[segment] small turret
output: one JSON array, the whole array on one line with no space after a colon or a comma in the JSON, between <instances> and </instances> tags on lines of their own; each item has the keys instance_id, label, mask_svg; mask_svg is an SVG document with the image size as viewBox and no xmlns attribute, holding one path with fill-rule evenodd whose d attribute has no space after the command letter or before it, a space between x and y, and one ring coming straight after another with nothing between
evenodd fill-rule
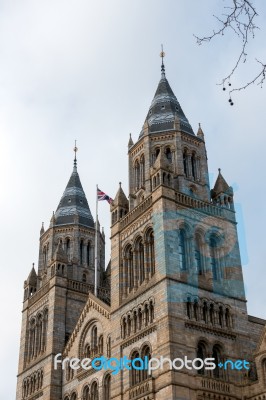
<instances>
[{"instance_id":1,"label":"small turret","mask_svg":"<svg viewBox=\"0 0 266 400\"><path fill-rule=\"evenodd\" d=\"M128 213L129 207L129 202L122 188L121 183L120 181L119 184L119 188L116 195L114 200L111 206L112 218L112 224L114 224L118 220Z\"/></svg>"},{"instance_id":2,"label":"small turret","mask_svg":"<svg viewBox=\"0 0 266 400\"><path fill-rule=\"evenodd\" d=\"M134 144L133 140L132 139L131 133L128 135L130 135L128 144L128 148L131 148Z\"/></svg>"},{"instance_id":3,"label":"small turret","mask_svg":"<svg viewBox=\"0 0 266 400\"><path fill-rule=\"evenodd\" d=\"M35 269L34 264L33 262L31 271L27 279L24 283L24 301L31 297L37 290L37 288L38 278Z\"/></svg>"},{"instance_id":4,"label":"small turret","mask_svg":"<svg viewBox=\"0 0 266 400\"><path fill-rule=\"evenodd\" d=\"M234 210L233 199L233 188L228 185L221 173L221 169L219 167L218 171L219 171L214 187L211 191L211 197L214 204Z\"/></svg>"},{"instance_id":5,"label":"small turret","mask_svg":"<svg viewBox=\"0 0 266 400\"><path fill-rule=\"evenodd\" d=\"M44 222L42 222L42 226L40 232L40 236L42 236L45 231L44 228Z\"/></svg>"},{"instance_id":6,"label":"small turret","mask_svg":"<svg viewBox=\"0 0 266 400\"><path fill-rule=\"evenodd\" d=\"M201 125L199 122L199 129L198 127L197 137L202 138L200 139L204 140L204 135L203 131L201 127Z\"/></svg>"}]
</instances>

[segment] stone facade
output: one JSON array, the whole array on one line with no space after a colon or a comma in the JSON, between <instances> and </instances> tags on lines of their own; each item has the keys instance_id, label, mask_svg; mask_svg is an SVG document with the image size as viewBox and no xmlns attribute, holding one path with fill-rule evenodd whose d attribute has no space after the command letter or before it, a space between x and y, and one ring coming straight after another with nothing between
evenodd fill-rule
<instances>
[{"instance_id":1,"label":"stone facade","mask_svg":"<svg viewBox=\"0 0 266 400\"><path fill-rule=\"evenodd\" d=\"M129 171L129 198L125 196L121 184L111 207L111 261L104 271L104 234L98 230L98 292L94 295L95 225L77 173L76 159L71 177L48 230L41 229L38 273L33 267L24 285L24 296L17 391L17 400L31 400L39 398L45 400L155 400L221 399L225 400L266 399L266 335L265 320L247 315L247 310L235 217L233 189L227 184L220 170L214 188L210 190L204 133L201 127L194 133L165 76L164 64L159 84L139 137L135 144L130 136L128 147ZM122 369L116 374L104 369L72 369L69 364L73 358L97 358L103 355L120 359L126 356L130 359L155 357L176 358L214 358L216 364L223 364L227 360L245 360L250 363L248 371L217 367L211 371L197 368L173 370L166 361L163 368L152 371L151 376L145 371ZM66 361L55 370L54 359L59 352Z\"/></svg>"}]
</instances>

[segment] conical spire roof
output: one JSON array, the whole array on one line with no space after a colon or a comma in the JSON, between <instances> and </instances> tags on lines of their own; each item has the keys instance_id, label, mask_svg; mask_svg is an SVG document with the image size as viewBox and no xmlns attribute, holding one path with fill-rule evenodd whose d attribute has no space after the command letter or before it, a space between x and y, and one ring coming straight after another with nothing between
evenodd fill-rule
<instances>
[{"instance_id":1,"label":"conical spire roof","mask_svg":"<svg viewBox=\"0 0 266 400\"><path fill-rule=\"evenodd\" d=\"M119 188L116 195L114 200L113 202L113 206L121 206L127 208L128 208L128 203L129 203L127 198L122 188L121 183L120 181L119 184Z\"/></svg>"},{"instance_id":2,"label":"conical spire roof","mask_svg":"<svg viewBox=\"0 0 266 400\"><path fill-rule=\"evenodd\" d=\"M174 129L174 122L176 116L179 119L180 123L180 129L183 131L194 135L192 128L182 109L167 80L165 76L165 71L164 64L162 64L162 69L161 78L158 85L155 95L153 99L146 118L144 124L147 122L149 126L149 132L151 133ZM143 135L143 129L141 130L140 137Z\"/></svg>"},{"instance_id":3,"label":"conical spire roof","mask_svg":"<svg viewBox=\"0 0 266 400\"><path fill-rule=\"evenodd\" d=\"M28 277L26 282L29 284L34 286L35 284L36 286L37 280L37 275L35 270L34 263L33 265L31 271Z\"/></svg>"},{"instance_id":4,"label":"conical spire roof","mask_svg":"<svg viewBox=\"0 0 266 400\"><path fill-rule=\"evenodd\" d=\"M82 187L78 172L77 171L76 160L75 158L73 171L67 185L59 204L56 211L55 216L55 225L59 225L72 224L78 222L83 225L90 227L94 227L94 222L84 191Z\"/></svg>"},{"instance_id":5,"label":"conical spire roof","mask_svg":"<svg viewBox=\"0 0 266 400\"><path fill-rule=\"evenodd\" d=\"M216 195L220 194L221 193L226 193L229 191L231 191L231 187L229 187L229 186L222 175L221 172L220 167L218 171L219 171L218 176L213 189L213 194Z\"/></svg>"}]
</instances>

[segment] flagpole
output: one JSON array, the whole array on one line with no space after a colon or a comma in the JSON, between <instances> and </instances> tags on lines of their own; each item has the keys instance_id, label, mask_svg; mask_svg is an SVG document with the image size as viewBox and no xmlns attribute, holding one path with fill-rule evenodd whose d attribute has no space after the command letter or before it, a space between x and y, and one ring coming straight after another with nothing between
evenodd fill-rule
<instances>
[{"instance_id":1,"label":"flagpole","mask_svg":"<svg viewBox=\"0 0 266 400\"><path fill-rule=\"evenodd\" d=\"M95 235L95 272L94 293L97 298L97 284L98 266L98 185L96 185L96 216Z\"/></svg>"}]
</instances>

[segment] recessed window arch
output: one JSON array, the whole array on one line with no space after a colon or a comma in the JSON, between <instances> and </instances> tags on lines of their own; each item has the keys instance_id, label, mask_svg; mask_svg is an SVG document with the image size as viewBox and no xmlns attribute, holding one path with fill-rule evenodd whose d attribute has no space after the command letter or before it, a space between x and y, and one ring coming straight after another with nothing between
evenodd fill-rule
<instances>
[{"instance_id":1,"label":"recessed window arch","mask_svg":"<svg viewBox=\"0 0 266 400\"><path fill-rule=\"evenodd\" d=\"M141 372L142 372L139 368L141 367L140 356L139 352L137 351L135 351L132 353L131 360L133 363L133 360L137 359L139 360L134 361L134 364L135 368L132 368L131 373L131 385L133 386L139 384L141 380Z\"/></svg>"},{"instance_id":2,"label":"recessed window arch","mask_svg":"<svg viewBox=\"0 0 266 400\"><path fill-rule=\"evenodd\" d=\"M135 188L137 191L140 187L140 165L139 160L136 160L134 167L134 171L135 183Z\"/></svg>"},{"instance_id":3,"label":"recessed window arch","mask_svg":"<svg viewBox=\"0 0 266 400\"><path fill-rule=\"evenodd\" d=\"M202 240L200 235L198 234L196 234L195 239L195 245L194 252L195 258L196 270L199 275L202 275L203 271L203 267L202 252Z\"/></svg>"},{"instance_id":4,"label":"recessed window arch","mask_svg":"<svg viewBox=\"0 0 266 400\"><path fill-rule=\"evenodd\" d=\"M145 186L145 158L143 154L140 159L140 185L141 187Z\"/></svg>"},{"instance_id":5,"label":"recessed window arch","mask_svg":"<svg viewBox=\"0 0 266 400\"><path fill-rule=\"evenodd\" d=\"M166 157L171 164L172 161L172 152L170 147L167 147L165 150Z\"/></svg>"},{"instance_id":6,"label":"recessed window arch","mask_svg":"<svg viewBox=\"0 0 266 400\"><path fill-rule=\"evenodd\" d=\"M214 358L214 362L216 366L216 367L213 371L213 376L216 378L221 378L222 376L222 370L219 366L219 365L222 361L222 351L219 345L214 345L213 348L212 354L212 358Z\"/></svg>"},{"instance_id":7,"label":"recessed window arch","mask_svg":"<svg viewBox=\"0 0 266 400\"><path fill-rule=\"evenodd\" d=\"M151 350L150 346L146 344L142 349L141 352L141 357L144 361L145 363L145 359L150 360L151 358ZM140 376L141 381L148 379L148 373L147 369L145 369L139 372L142 372Z\"/></svg>"},{"instance_id":8,"label":"recessed window arch","mask_svg":"<svg viewBox=\"0 0 266 400\"><path fill-rule=\"evenodd\" d=\"M104 377L103 386L103 400L110 400L111 398L111 376L112 375L108 374Z\"/></svg>"},{"instance_id":9,"label":"recessed window arch","mask_svg":"<svg viewBox=\"0 0 266 400\"><path fill-rule=\"evenodd\" d=\"M187 270L187 266L186 251L186 232L184 228L181 228L179 232L179 237L178 250L179 260L180 270L183 271Z\"/></svg>"},{"instance_id":10,"label":"recessed window arch","mask_svg":"<svg viewBox=\"0 0 266 400\"><path fill-rule=\"evenodd\" d=\"M193 152L191 158L191 169L192 177L195 181L197 178L197 163L196 156L195 152Z\"/></svg>"},{"instance_id":11,"label":"recessed window arch","mask_svg":"<svg viewBox=\"0 0 266 400\"><path fill-rule=\"evenodd\" d=\"M83 390L83 393L82 400L90 400L90 392L89 387L90 386L86 385Z\"/></svg>"},{"instance_id":12,"label":"recessed window arch","mask_svg":"<svg viewBox=\"0 0 266 400\"><path fill-rule=\"evenodd\" d=\"M99 400L98 384L95 380L91 385L91 399L89 400Z\"/></svg>"},{"instance_id":13,"label":"recessed window arch","mask_svg":"<svg viewBox=\"0 0 266 400\"><path fill-rule=\"evenodd\" d=\"M218 266L217 249L218 241L216 237L213 234L210 238L210 262L213 280L213 281L217 281L219 277L218 270Z\"/></svg>"},{"instance_id":14,"label":"recessed window arch","mask_svg":"<svg viewBox=\"0 0 266 400\"><path fill-rule=\"evenodd\" d=\"M206 357L207 352L206 351L206 347L204 342L200 341L197 347L196 358L198 358L204 361ZM199 375L203 375L205 374L205 370L203 366L202 368L197 370L197 372ZM199 361L197 366L200 367L200 361Z\"/></svg>"},{"instance_id":15,"label":"recessed window arch","mask_svg":"<svg viewBox=\"0 0 266 400\"><path fill-rule=\"evenodd\" d=\"M188 153L187 149L184 149L183 154L183 164L184 174L187 178L189 176L188 161Z\"/></svg>"}]
</instances>

